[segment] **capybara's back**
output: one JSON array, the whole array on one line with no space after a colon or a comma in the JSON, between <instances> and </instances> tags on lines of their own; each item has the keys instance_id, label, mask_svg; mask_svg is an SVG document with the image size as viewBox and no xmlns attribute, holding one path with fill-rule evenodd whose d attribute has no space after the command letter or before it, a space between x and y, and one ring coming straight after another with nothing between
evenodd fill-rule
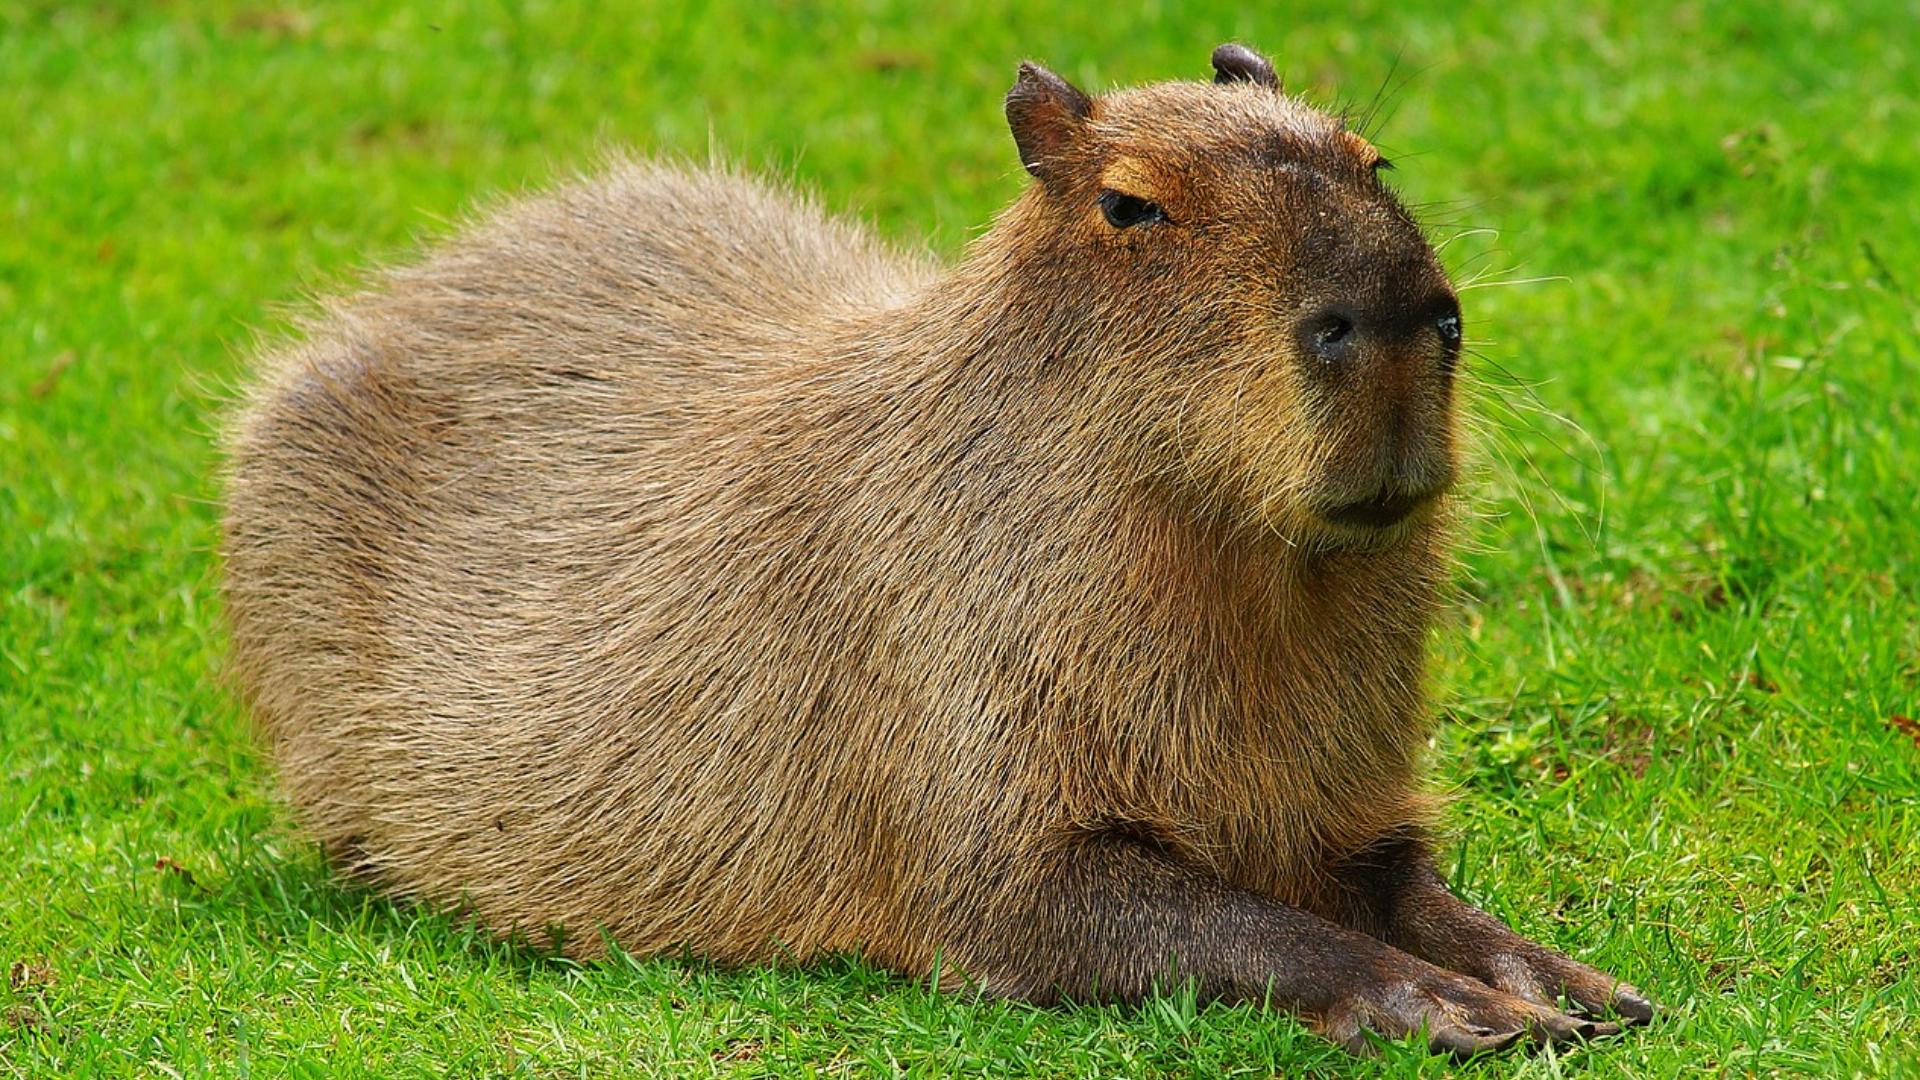
<instances>
[{"instance_id":1,"label":"capybara's back","mask_svg":"<svg viewBox=\"0 0 1920 1080\"><path fill-rule=\"evenodd\" d=\"M1233 44L1215 51L1213 83L1166 83L1094 97L1028 64L1004 104L1031 185L950 270L896 255L788 195L720 171L630 164L489 216L419 263L331 306L264 366L234 426L224 551L235 673L268 740L288 798L338 866L391 891L592 956L610 939L638 954L685 948L727 963L849 949L911 975L945 966L997 994L1137 999L1172 977L1211 997L1274 1002L1347 1044L1418 1031L1455 1052L1611 1029L1553 1006L1646 1018L1649 1005L1607 976L1525 940L1449 893L1428 856L1419 766L1432 723L1422 692L1425 639L1447 572L1461 309L1434 252L1382 177L1386 159L1341 121L1284 94L1266 59Z\"/></svg>"},{"instance_id":2,"label":"capybara's back","mask_svg":"<svg viewBox=\"0 0 1920 1080\"><path fill-rule=\"evenodd\" d=\"M340 863L408 896L466 903L500 930L574 930L590 953L603 926L636 949L696 941L746 957L790 938L805 946L815 925L845 925L827 945L849 947L861 931L813 910L818 895L864 895L871 882L836 879L818 853L846 840L808 794L834 782L858 812L866 748L822 741L809 718L832 661L833 641L797 638L787 653L754 626L784 604L804 619L803 580L777 581L735 537L779 544L773 497L804 497L813 477L769 474L761 491L732 462L758 434L752 403L765 383L808 378L806 360L852 318L871 319L910 296L924 271L784 193L720 171L620 163L601 176L493 215L420 265L387 274L372 290L331 305L299 344L270 359L234 430L226 548L235 665L301 817Z\"/></svg>"}]
</instances>

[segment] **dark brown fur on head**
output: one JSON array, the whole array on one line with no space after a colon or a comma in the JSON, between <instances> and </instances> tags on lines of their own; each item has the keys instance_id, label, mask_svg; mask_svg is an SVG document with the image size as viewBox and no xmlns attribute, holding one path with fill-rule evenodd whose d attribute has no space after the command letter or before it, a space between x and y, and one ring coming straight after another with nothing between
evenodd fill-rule
<instances>
[{"instance_id":1,"label":"dark brown fur on head","mask_svg":"<svg viewBox=\"0 0 1920 1080\"><path fill-rule=\"evenodd\" d=\"M1139 996L1173 963L1218 996L1275 996L1338 1036L1395 1001L1401 1027L1438 1023L1397 980L1440 978L1390 947L1394 912L1428 912L1415 837L1428 809L1417 767L1430 724L1421 694L1424 637L1447 566L1443 495L1453 475L1454 294L1413 222L1376 176L1377 152L1334 119L1280 93L1270 65L1244 48L1216 52L1217 83L1166 83L1092 98L1029 64L1006 102L1021 160L1038 180L950 272L898 254L789 194L719 170L633 162L487 216L428 257L328 306L302 340L270 353L232 428L224 550L234 666L301 820L343 864L400 895L465 907L500 932L565 927L569 952L597 953L604 933L638 954L688 947L728 963L851 949L912 974L943 962L1001 993ZM1372 851L1393 851L1393 866L1361 881Z\"/></svg>"}]
</instances>

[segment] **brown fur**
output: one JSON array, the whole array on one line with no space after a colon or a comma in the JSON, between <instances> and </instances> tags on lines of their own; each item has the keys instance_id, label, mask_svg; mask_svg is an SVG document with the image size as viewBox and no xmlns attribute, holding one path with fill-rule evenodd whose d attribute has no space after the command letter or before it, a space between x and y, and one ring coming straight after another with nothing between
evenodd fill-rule
<instances>
[{"instance_id":1,"label":"brown fur","mask_svg":"<svg viewBox=\"0 0 1920 1080\"><path fill-rule=\"evenodd\" d=\"M605 934L639 954L685 946L727 963L852 949L910 974L944 963L1003 993L1145 992L1133 984L1200 947L1119 940L1067 977L1089 945L1059 919L1086 887L1175 888L1353 922L1342 862L1427 819L1418 760L1432 724L1421 694L1423 640L1449 567L1445 497L1384 528L1332 525L1324 511L1391 488L1444 489L1453 472L1452 355L1432 332L1383 333L1336 366L1307 355L1301 320L1332 302L1400 315L1453 296L1429 246L1373 170L1370 145L1262 80L1254 56L1221 84L1167 83L1077 101L1029 68L1008 105L1035 183L951 271L896 252L786 193L723 171L633 161L487 217L429 257L328 308L301 342L268 356L233 429L225 550L234 665L302 821L342 863L408 898L466 906L499 932L565 928L568 952L595 955ZM1167 221L1116 230L1095 203L1105 187L1156 201ZM1080 854L1109 842L1140 850L1081 874Z\"/></svg>"}]
</instances>

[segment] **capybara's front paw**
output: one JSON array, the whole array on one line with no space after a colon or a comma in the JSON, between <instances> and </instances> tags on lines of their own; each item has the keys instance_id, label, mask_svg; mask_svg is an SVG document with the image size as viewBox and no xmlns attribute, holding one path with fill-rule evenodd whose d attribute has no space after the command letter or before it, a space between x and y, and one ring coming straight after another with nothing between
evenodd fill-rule
<instances>
[{"instance_id":1,"label":"capybara's front paw","mask_svg":"<svg viewBox=\"0 0 1920 1080\"><path fill-rule=\"evenodd\" d=\"M1554 1043L1577 1041L1619 1032L1620 1024L1569 1015L1549 1005L1498 989L1475 979L1422 964L1418 968L1381 978L1355 988L1340 996L1329 1010L1315 1018L1319 1031L1356 1054L1371 1051L1374 1036L1395 1039L1423 1033L1431 1049L1464 1058L1485 1052L1501 1050L1521 1042Z\"/></svg>"},{"instance_id":2,"label":"capybara's front paw","mask_svg":"<svg viewBox=\"0 0 1920 1080\"><path fill-rule=\"evenodd\" d=\"M1645 1024L1655 1016L1655 1006L1635 988L1613 976L1522 938L1509 948L1487 949L1463 970L1488 985L1538 1004L1557 1007L1563 1001L1587 1016L1599 1018L1615 1017L1628 1024Z\"/></svg>"}]
</instances>

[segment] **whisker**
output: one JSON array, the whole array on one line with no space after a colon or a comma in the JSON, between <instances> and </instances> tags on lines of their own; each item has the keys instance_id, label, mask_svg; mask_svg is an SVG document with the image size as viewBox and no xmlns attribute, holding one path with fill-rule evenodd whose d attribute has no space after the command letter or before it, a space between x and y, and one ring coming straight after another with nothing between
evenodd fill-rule
<instances>
[{"instance_id":1,"label":"whisker","mask_svg":"<svg viewBox=\"0 0 1920 1080\"><path fill-rule=\"evenodd\" d=\"M1525 285L1552 282L1570 282L1571 278L1564 275L1547 275L1538 277L1515 279L1493 280L1483 280L1475 279L1456 287L1456 291L1462 292L1474 289Z\"/></svg>"},{"instance_id":2,"label":"whisker","mask_svg":"<svg viewBox=\"0 0 1920 1080\"><path fill-rule=\"evenodd\" d=\"M1467 351L1485 366L1475 368L1475 373L1490 372L1521 392L1518 400L1504 392L1499 381L1474 379L1479 399L1486 407L1477 414L1481 419L1496 426L1505 438L1494 438L1485 444L1513 480L1512 491L1545 543L1544 531L1529 487L1536 485L1546 490L1559 508L1574 520L1588 544L1596 544L1605 524L1604 488L1599 506L1590 515L1577 509L1556 484L1551 483L1532 456L1527 454L1516 436L1523 432L1544 441L1567 460L1581 468L1604 471L1604 451L1591 434L1575 420L1548 405L1533 389L1535 384L1516 375L1505 365L1475 348ZM1590 453L1578 452L1530 417L1543 417L1576 435ZM1507 449L1516 450L1525 468L1517 468Z\"/></svg>"},{"instance_id":3,"label":"whisker","mask_svg":"<svg viewBox=\"0 0 1920 1080\"><path fill-rule=\"evenodd\" d=\"M1487 227L1474 227L1459 231L1441 241L1434 246L1436 254L1444 252L1448 246L1459 240L1476 236L1491 236L1496 242L1500 234L1498 229Z\"/></svg>"},{"instance_id":4,"label":"whisker","mask_svg":"<svg viewBox=\"0 0 1920 1080\"><path fill-rule=\"evenodd\" d=\"M1390 66L1354 128L1365 138L1372 142L1374 132L1373 126L1388 95L1389 88L1404 58L1404 52L1396 51Z\"/></svg>"}]
</instances>

